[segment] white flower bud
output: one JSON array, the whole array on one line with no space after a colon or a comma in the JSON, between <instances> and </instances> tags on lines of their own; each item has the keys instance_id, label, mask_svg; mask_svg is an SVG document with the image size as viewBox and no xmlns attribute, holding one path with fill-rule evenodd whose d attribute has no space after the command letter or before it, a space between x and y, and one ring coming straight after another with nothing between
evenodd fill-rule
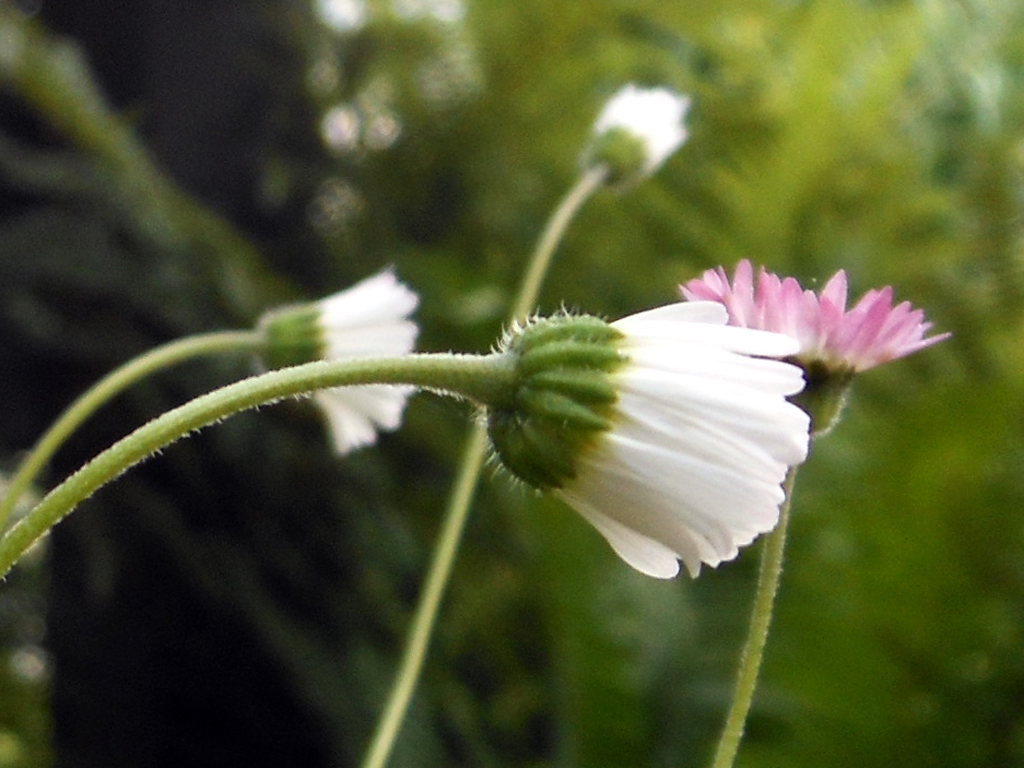
<instances>
[{"instance_id":1,"label":"white flower bud","mask_svg":"<svg viewBox=\"0 0 1024 768\"><path fill-rule=\"evenodd\" d=\"M688 135L684 120L691 103L690 97L678 94L666 88L643 89L631 84L621 89L605 105L594 125L594 138L585 160L592 165L604 163L609 166L609 183L626 183L638 181L654 173L683 143Z\"/></svg>"}]
</instances>

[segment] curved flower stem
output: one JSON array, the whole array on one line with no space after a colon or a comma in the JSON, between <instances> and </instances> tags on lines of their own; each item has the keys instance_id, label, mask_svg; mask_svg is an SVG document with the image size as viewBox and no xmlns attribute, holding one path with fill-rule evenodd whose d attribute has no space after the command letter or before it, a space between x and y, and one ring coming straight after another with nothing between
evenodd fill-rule
<instances>
[{"instance_id":1,"label":"curved flower stem","mask_svg":"<svg viewBox=\"0 0 1024 768\"><path fill-rule=\"evenodd\" d=\"M482 402L505 398L512 384L513 370L505 354L478 356L447 354L420 354L397 357L328 362L320 361L255 376L211 392L163 414L125 437L101 453L45 496L43 500L6 532L0 541L0 580L4 577L13 565L30 546L95 491L135 465L188 434L244 410L326 388L362 384L405 384L451 393Z\"/></svg>"},{"instance_id":2,"label":"curved flower stem","mask_svg":"<svg viewBox=\"0 0 1024 768\"><path fill-rule=\"evenodd\" d=\"M95 384L68 407L37 442L22 462L8 484L6 495L0 501L0 530L5 528L12 511L23 494L30 486L44 466L76 428L104 404L128 387L153 373L189 359L234 350L256 350L263 342L262 334L252 331L225 331L186 337L155 348L132 360L110 373Z\"/></svg>"},{"instance_id":3,"label":"curved flower stem","mask_svg":"<svg viewBox=\"0 0 1024 768\"><path fill-rule=\"evenodd\" d=\"M783 486L786 496L781 508L777 526L766 538L747 638L741 655L734 697L717 748L712 768L732 768L743 736L747 717L753 700L764 650L770 626L782 568L791 501L797 470L795 466L790 468Z\"/></svg>"},{"instance_id":4,"label":"curved flower stem","mask_svg":"<svg viewBox=\"0 0 1024 768\"><path fill-rule=\"evenodd\" d=\"M469 436L460 461L457 477L446 511L438 543L412 623L400 667L363 763L363 768L383 768L389 757L420 675L443 595L452 570L473 497L486 456L487 436L483 427L475 426ZM510 320L524 320L535 304L555 251L569 225L582 206L608 177L608 168L602 164L587 170L565 196L548 221L532 255L514 305Z\"/></svg>"}]
</instances>

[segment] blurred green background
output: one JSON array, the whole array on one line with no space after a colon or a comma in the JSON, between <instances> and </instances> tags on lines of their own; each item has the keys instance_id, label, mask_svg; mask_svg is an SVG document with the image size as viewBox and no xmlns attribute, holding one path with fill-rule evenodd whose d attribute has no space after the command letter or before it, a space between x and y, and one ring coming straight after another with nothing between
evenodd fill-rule
<instances>
[{"instance_id":1,"label":"blurred green background","mask_svg":"<svg viewBox=\"0 0 1024 768\"><path fill-rule=\"evenodd\" d=\"M422 349L486 350L498 337L524 264L547 215L574 180L591 124L605 99L627 81L693 93L690 140L654 178L625 193L600 192L570 229L543 293L540 310L569 306L612 317L675 299L679 282L744 257L817 286L845 267L855 294L890 283L954 339L860 377L842 424L818 444L797 483L788 559L760 686L739 766L1024 766L1024 251L1024 6L1014 0L728 0L712 2L493 0L0 1L0 468L7 473L63 407L97 377L156 344L185 334L248 325L267 306L328 294L388 264L421 293ZM392 677L466 433L466 407L419 395L401 431L342 461L332 456L313 406L295 402L239 417L176 446L100 493L54 532L45 552L0 585L0 766L358 765ZM479 492L430 656L393 766L706 766L728 702L760 548L698 578L659 582L633 573L575 513L489 472ZM228 358L185 365L135 388L90 422L61 452L46 480L51 484L148 417L254 369L252 360Z\"/></svg>"}]
</instances>

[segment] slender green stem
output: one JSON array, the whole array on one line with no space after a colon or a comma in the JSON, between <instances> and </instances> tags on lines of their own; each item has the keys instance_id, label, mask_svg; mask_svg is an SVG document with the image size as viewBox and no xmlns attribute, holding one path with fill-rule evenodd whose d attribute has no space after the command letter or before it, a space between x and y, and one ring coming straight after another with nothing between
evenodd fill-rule
<instances>
[{"instance_id":1,"label":"slender green stem","mask_svg":"<svg viewBox=\"0 0 1024 768\"><path fill-rule=\"evenodd\" d=\"M383 768L390 755L420 675L440 606L452 570L475 490L486 458L487 439L484 427L476 426L470 433L460 461L457 477L446 511L439 539L412 623L400 667L363 764L363 768ZM568 226L587 199L601 186L608 173L606 166L600 165L585 172L563 199L548 221L529 262L511 314L511 321L522 321L533 308L556 249Z\"/></svg>"},{"instance_id":2,"label":"slender green stem","mask_svg":"<svg viewBox=\"0 0 1024 768\"><path fill-rule=\"evenodd\" d=\"M6 527L10 514L23 494L31 485L45 465L76 428L104 404L133 384L158 371L192 358L235 350L256 350L263 342L262 334L254 331L227 331L198 335L176 340L153 349L130 361L101 379L69 406L32 448L10 480L6 494L0 501L0 530Z\"/></svg>"},{"instance_id":3,"label":"slender green stem","mask_svg":"<svg viewBox=\"0 0 1024 768\"><path fill-rule=\"evenodd\" d=\"M507 398L514 374L513 367L503 353L481 356L445 354L419 354L399 357L328 362L320 361L255 376L208 393L166 413L141 427L97 456L56 488L4 534L0 542L0 579L4 576L27 549L92 493L130 468L188 434L244 410L326 388L363 384L407 384L456 394L481 402Z\"/></svg>"},{"instance_id":4,"label":"slender green stem","mask_svg":"<svg viewBox=\"0 0 1024 768\"><path fill-rule=\"evenodd\" d=\"M475 428L469 436L429 572L413 618L401 666L363 764L363 768L383 768L390 755L420 675L445 589L451 573L479 475L486 453L486 431Z\"/></svg>"},{"instance_id":5,"label":"slender green stem","mask_svg":"<svg viewBox=\"0 0 1024 768\"><path fill-rule=\"evenodd\" d=\"M573 188L567 193L549 219L529 263L514 306L511 319L515 321L524 319L533 309L557 246L561 241L568 226L583 205L608 177L608 167L602 164L588 169L577 181Z\"/></svg>"},{"instance_id":6,"label":"slender green stem","mask_svg":"<svg viewBox=\"0 0 1024 768\"><path fill-rule=\"evenodd\" d=\"M748 634L741 656L734 696L712 764L713 768L732 768L743 736L746 720L752 703L769 630L782 569L790 508L797 467L791 467L783 487L787 496L780 510L779 521L774 531L766 536Z\"/></svg>"}]
</instances>

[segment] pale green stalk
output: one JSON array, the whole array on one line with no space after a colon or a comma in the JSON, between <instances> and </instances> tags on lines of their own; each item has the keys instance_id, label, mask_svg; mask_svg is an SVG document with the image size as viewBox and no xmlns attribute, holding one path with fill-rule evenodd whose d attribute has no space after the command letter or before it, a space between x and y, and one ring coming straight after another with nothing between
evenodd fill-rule
<instances>
[{"instance_id":1,"label":"pale green stalk","mask_svg":"<svg viewBox=\"0 0 1024 768\"><path fill-rule=\"evenodd\" d=\"M343 361L319 361L255 376L211 392L163 414L111 446L58 486L4 534L0 542L0 580L29 547L92 493L130 468L190 433L244 410L326 388L364 384L406 384L460 395L479 402L505 401L513 384L514 372L508 356L501 354L475 356L448 354L420 354L400 357Z\"/></svg>"},{"instance_id":2,"label":"pale green stalk","mask_svg":"<svg viewBox=\"0 0 1024 768\"><path fill-rule=\"evenodd\" d=\"M439 540L412 623L400 667L363 764L363 768L383 768L390 755L420 675L445 589L451 573L474 493L486 458L487 436L483 426L476 426L470 434L462 455L455 484L445 514ZM587 170L563 199L548 221L529 263L510 318L514 322L524 320L535 304L555 251L567 228L582 206L607 178L607 166L599 165Z\"/></svg>"},{"instance_id":3,"label":"pale green stalk","mask_svg":"<svg viewBox=\"0 0 1024 768\"><path fill-rule=\"evenodd\" d=\"M382 768L388 760L420 676L442 598L451 573L482 465L486 456L487 438L486 431L475 427L468 437L430 568L410 628L400 667L363 764L364 768Z\"/></svg>"},{"instance_id":4,"label":"pale green stalk","mask_svg":"<svg viewBox=\"0 0 1024 768\"><path fill-rule=\"evenodd\" d=\"M556 249L569 225L583 205L591 196L608 179L608 167L602 164L587 170L563 199L548 221L529 263L510 318L514 321L522 321L534 307L539 295L542 284L546 276Z\"/></svg>"},{"instance_id":5,"label":"pale green stalk","mask_svg":"<svg viewBox=\"0 0 1024 768\"><path fill-rule=\"evenodd\" d=\"M226 331L186 337L155 348L128 362L101 379L69 406L38 441L21 463L7 485L7 492L0 501L0 530L6 527L11 513L19 500L49 460L75 429L105 403L130 386L155 372L196 357L236 350L255 350L263 343L262 334L252 331Z\"/></svg>"},{"instance_id":6,"label":"pale green stalk","mask_svg":"<svg viewBox=\"0 0 1024 768\"><path fill-rule=\"evenodd\" d=\"M790 508L797 467L791 467L784 483L786 498L780 510L780 516L776 529L766 536L747 638L742 651L734 696L717 748L712 768L732 768L742 739L748 714L752 703L769 630L782 569Z\"/></svg>"}]
</instances>

